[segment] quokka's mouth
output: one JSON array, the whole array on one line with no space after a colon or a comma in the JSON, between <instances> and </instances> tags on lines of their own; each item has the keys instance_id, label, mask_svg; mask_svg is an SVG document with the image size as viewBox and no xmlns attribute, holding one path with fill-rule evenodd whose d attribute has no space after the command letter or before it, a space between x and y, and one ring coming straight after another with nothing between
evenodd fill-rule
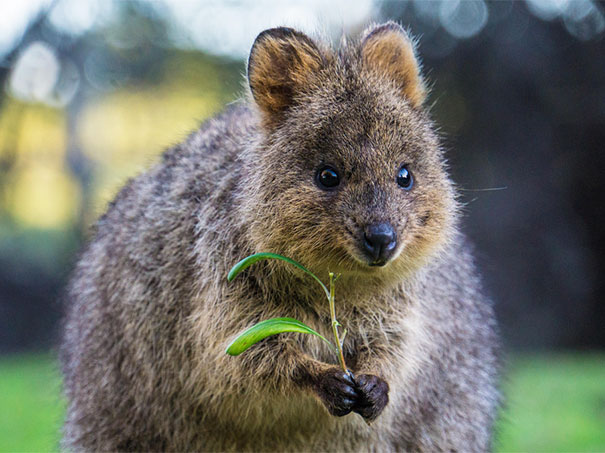
<instances>
[{"instance_id":1,"label":"quokka's mouth","mask_svg":"<svg viewBox=\"0 0 605 453\"><path fill-rule=\"evenodd\" d=\"M357 263L367 272L381 272L381 270L390 267L390 265L398 259L405 248L405 244L399 242L389 254L389 256L370 257L362 250L357 250L353 253L350 253Z\"/></svg>"}]
</instances>

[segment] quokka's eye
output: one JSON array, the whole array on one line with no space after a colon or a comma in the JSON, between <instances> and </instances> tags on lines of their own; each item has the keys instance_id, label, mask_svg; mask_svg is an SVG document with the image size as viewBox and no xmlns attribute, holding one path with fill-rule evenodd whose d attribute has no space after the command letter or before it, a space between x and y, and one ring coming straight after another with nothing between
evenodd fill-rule
<instances>
[{"instance_id":1,"label":"quokka's eye","mask_svg":"<svg viewBox=\"0 0 605 453\"><path fill-rule=\"evenodd\" d=\"M325 189L332 189L338 186L340 182L340 177L337 171L333 168L329 166L324 166L319 169L316 175L316 181L320 188Z\"/></svg>"},{"instance_id":2,"label":"quokka's eye","mask_svg":"<svg viewBox=\"0 0 605 453\"><path fill-rule=\"evenodd\" d=\"M413 180L412 173L408 169L406 165L403 165L399 170L397 177L397 182L399 186L406 190L410 190L413 185Z\"/></svg>"}]
</instances>

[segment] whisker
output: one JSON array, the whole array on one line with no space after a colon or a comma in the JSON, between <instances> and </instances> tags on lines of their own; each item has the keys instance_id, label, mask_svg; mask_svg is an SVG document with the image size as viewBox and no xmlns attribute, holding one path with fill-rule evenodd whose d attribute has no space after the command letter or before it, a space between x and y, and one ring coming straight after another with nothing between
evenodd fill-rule
<instances>
[{"instance_id":1,"label":"whisker","mask_svg":"<svg viewBox=\"0 0 605 453\"><path fill-rule=\"evenodd\" d=\"M458 190L468 192L481 192L496 191L505 190L509 188L507 186L503 186L501 187L486 188L476 189L470 189L458 188Z\"/></svg>"}]
</instances>

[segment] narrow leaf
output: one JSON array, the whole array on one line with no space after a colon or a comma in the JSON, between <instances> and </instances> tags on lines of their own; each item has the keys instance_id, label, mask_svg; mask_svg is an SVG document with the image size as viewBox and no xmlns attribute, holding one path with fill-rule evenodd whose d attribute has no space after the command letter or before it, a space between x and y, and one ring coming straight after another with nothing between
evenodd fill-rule
<instances>
[{"instance_id":1,"label":"narrow leaf","mask_svg":"<svg viewBox=\"0 0 605 453\"><path fill-rule=\"evenodd\" d=\"M296 261L278 254L270 253L256 253L258 254L251 255L238 262L228 273L228 281L232 281L238 274L253 264L264 259L278 259L289 263L304 271L315 279L320 284L329 299L330 294L327 288L319 278L304 266Z\"/></svg>"},{"instance_id":2,"label":"narrow leaf","mask_svg":"<svg viewBox=\"0 0 605 453\"><path fill-rule=\"evenodd\" d=\"M283 317L285 318L274 318L260 322L245 331L236 338L226 349L226 353L233 356L239 355L251 346L265 338L272 335L285 332L298 332L316 335L328 344L333 350L334 347L327 339L317 332L303 323L295 319Z\"/></svg>"}]
</instances>

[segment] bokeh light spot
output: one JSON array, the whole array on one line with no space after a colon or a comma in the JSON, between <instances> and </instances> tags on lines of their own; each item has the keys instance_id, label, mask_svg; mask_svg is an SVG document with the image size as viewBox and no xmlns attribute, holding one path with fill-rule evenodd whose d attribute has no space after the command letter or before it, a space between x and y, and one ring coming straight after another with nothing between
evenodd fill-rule
<instances>
[{"instance_id":1,"label":"bokeh light spot","mask_svg":"<svg viewBox=\"0 0 605 453\"><path fill-rule=\"evenodd\" d=\"M36 41L29 45L20 55L11 74L10 85L11 92L14 96L27 101L38 101L42 102L50 99L54 88L59 76L60 66L53 49L47 44L41 41Z\"/></svg>"},{"instance_id":2,"label":"bokeh light spot","mask_svg":"<svg viewBox=\"0 0 605 453\"><path fill-rule=\"evenodd\" d=\"M483 0L469 1L454 0L442 2L439 12L442 26L452 35L457 38L464 39L470 38L476 35L483 29L487 22L488 16L488 8Z\"/></svg>"}]
</instances>

